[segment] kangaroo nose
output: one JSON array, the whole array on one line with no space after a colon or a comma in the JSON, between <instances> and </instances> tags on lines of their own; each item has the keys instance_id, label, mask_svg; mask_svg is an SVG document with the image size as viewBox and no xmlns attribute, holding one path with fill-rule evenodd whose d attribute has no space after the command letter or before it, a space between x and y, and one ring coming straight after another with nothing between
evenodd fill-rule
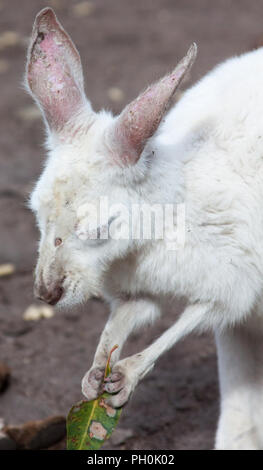
<instances>
[{"instance_id":1,"label":"kangaroo nose","mask_svg":"<svg viewBox=\"0 0 263 470\"><path fill-rule=\"evenodd\" d=\"M51 305L55 305L59 301L63 294L64 290L61 284L58 284L52 285L48 288L47 288L42 284L41 286L37 287L36 288L36 296L41 300L42 300Z\"/></svg>"}]
</instances>

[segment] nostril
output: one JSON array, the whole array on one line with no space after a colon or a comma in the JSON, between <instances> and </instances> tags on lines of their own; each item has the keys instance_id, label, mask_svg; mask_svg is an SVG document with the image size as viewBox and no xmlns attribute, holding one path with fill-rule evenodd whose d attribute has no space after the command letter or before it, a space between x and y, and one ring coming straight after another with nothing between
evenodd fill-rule
<instances>
[{"instance_id":1,"label":"nostril","mask_svg":"<svg viewBox=\"0 0 263 470\"><path fill-rule=\"evenodd\" d=\"M55 305L60 299L61 298L64 291L64 290L61 286L57 286L50 292L50 296L49 299L45 300L51 305Z\"/></svg>"},{"instance_id":2,"label":"nostril","mask_svg":"<svg viewBox=\"0 0 263 470\"><path fill-rule=\"evenodd\" d=\"M47 303L51 305L54 305L59 301L63 294L64 290L61 284L63 283L61 283L56 285L51 286L47 289L44 285L36 286L34 290L35 291L35 295L38 299Z\"/></svg>"}]
</instances>

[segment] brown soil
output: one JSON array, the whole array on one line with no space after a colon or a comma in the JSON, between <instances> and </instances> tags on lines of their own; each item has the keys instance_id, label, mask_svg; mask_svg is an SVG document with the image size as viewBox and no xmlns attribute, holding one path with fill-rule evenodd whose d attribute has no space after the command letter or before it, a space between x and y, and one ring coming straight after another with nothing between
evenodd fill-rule
<instances>
[{"instance_id":1,"label":"brown soil","mask_svg":"<svg viewBox=\"0 0 263 470\"><path fill-rule=\"evenodd\" d=\"M0 0L0 88L1 92L0 175L0 264L10 262L16 266L15 275L0 279L0 360L8 364L12 373L11 385L0 397L0 415L8 424L17 424L58 414L66 415L71 405L81 398L80 385L81 378L90 365L99 336L107 317L106 307L101 302L89 302L83 311L58 312L55 317L34 322L24 322L22 315L27 306L34 301L32 291L32 272L36 257L36 247L38 236L33 217L26 207L26 199L41 170L45 156L42 144L44 136L42 124L22 86L26 44L34 16L38 10L47 5L52 5L81 52L86 78L86 88L95 108L106 107L117 112L147 84L168 71L184 54L193 40L199 45L199 56L189 81L194 82L217 63L230 56L245 51L258 41L262 32L263 1L252 2L248 0L220 0L213 2L206 0L95 0L88 2L95 8L75 7L81 2L60 0L47 1L36 0L4 2ZM126 431L126 443L114 438L104 447L115 449L212 449L218 414L218 391L216 358L212 335L191 336L161 358L155 368L138 387L120 422L120 428ZM179 308L176 304L173 310L150 331L132 337L126 349L125 354L140 350L174 321L174 314ZM122 90L113 101L111 87Z\"/></svg>"}]
</instances>

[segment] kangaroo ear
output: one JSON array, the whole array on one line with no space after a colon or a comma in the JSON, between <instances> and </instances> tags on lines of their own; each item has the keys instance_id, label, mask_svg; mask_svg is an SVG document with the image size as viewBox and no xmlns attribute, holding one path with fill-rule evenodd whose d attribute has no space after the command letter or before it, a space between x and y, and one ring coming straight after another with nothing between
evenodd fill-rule
<instances>
[{"instance_id":1,"label":"kangaroo ear","mask_svg":"<svg viewBox=\"0 0 263 470\"><path fill-rule=\"evenodd\" d=\"M48 123L51 129L58 131L61 130L66 123L86 102L84 90L83 77L81 62L79 54L73 43L57 19L55 14L51 8L44 8L36 17L33 27L30 46L29 45L26 72L26 80L29 90L41 108Z\"/></svg>"},{"instance_id":2,"label":"kangaroo ear","mask_svg":"<svg viewBox=\"0 0 263 470\"><path fill-rule=\"evenodd\" d=\"M172 97L183 78L193 64L197 53L197 47L195 42L190 48L186 56L184 57L173 71L158 82L150 86L135 100L126 107L115 122L113 130L113 147L115 156L119 164L135 164L141 154L148 139L155 133L170 102Z\"/></svg>"}]
</instances>

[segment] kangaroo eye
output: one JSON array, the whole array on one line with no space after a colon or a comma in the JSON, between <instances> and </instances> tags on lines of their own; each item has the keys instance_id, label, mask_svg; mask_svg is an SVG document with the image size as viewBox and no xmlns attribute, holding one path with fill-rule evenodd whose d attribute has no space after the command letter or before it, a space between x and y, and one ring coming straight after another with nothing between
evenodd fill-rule
<instances>
[{"instance_id":1,"label":"kangaroo eye","mask_svg":"<svg viewBox=\"0 0 263 470\"><path fill-rule=\"evenodd\" d=\"M55 239L55 243L54 241L55 247L56 247L60 246L62 243L62 239L58 237L56 238Z\"/></svg>"}]
</instances>

